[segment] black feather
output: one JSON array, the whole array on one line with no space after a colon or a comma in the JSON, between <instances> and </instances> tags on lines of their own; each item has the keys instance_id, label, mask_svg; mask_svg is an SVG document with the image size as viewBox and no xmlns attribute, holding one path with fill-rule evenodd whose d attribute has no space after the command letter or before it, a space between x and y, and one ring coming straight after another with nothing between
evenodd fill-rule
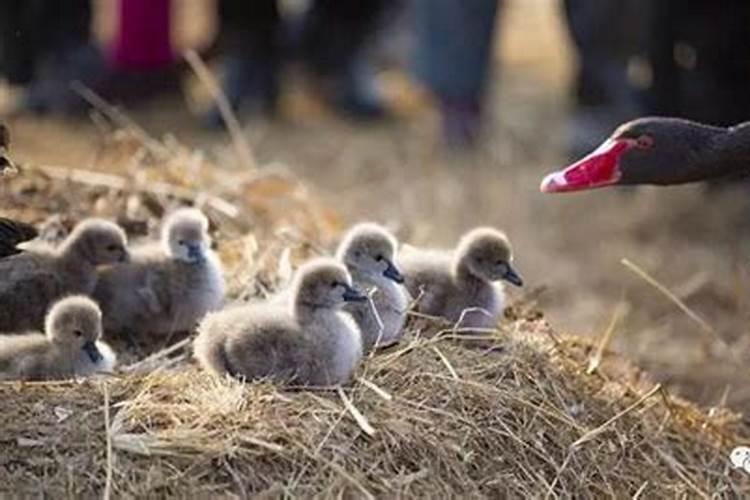
<instances>
[{"instance_id":1,"label":"black feather","mask_svg":"<svg viewBox=\"0 0 750 500\"><path fill-rule=\"evenodd\" d=\"M17 248L19 244L37 237L38 233L37 229L32 225L2 217L0 217L0 258L5 257L19 253L21 250Z\"/></svg>"}]
</instances>

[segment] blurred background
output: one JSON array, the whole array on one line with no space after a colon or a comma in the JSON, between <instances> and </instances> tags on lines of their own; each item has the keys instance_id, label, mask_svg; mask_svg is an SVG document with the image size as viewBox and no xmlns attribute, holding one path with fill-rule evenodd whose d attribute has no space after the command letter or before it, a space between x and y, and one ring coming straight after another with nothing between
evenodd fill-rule
<instances>
[{"instance_id":1,"label":"blurred background","mask_svg":"<svg viewBox=\"0 0 750 500\"><path fill-rule=\"evenodd\" d=\"M282 165L321 193L327 205L350 222L369 218L391 225L406 242L449 247L469 227L487 223L505 229L515 245L517 266L530 286L515 298L537 302L551 323L561 331L598 337L614 323L613 349L622 352L678 392L710 406L726 402L737 409L750 409L750 207L747 181L664 189L639 188L554 196L538 193L541 176L598 145L620 122L646 114L677 115L717 125L732 125L750 118L750 3L739 0L339 0L65 0L4 0L0 10L0 118L12 127L14 156L18 161L108 171L119 167L101 160L102 132L85 101L69 85L75 80L117 106L156 138L168 134L211 155L230 183L239 166L218 107L181 55L194 48L211 67L260 165ZM625 257L653 276L709 325L701 325L620 262Z\"/></svg>"}]
</instances>

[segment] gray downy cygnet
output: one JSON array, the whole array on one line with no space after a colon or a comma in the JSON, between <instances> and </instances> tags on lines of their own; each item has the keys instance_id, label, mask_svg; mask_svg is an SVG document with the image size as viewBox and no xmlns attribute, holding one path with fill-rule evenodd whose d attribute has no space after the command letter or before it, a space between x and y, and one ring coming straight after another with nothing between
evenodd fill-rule
<instances>
[{"instance_id":1,"label":"gray downy cygnet","mask_svg":"<svg viewBox=\"0 0 750 500\"><path fill-rule=\"evenodd\" d=\"M501 279L517 286L523 286L522 279L512 266L513 255L511 246L506 235L502 232L488 227L481 227L464 234L453 253L415 249L401 251L399 265L405 277L405 285L416 302L415 311L429 315L442 317L462 328L494 328L506 304Z\"/></svg>"},{"instance_id":2,"label":"gray downy cygnet","mask_svg":"<svg viewBox=\"0 0 750 500\"><path fill-rule=\"evenodd\" d=\"M52 302L67 295L74 294L90 295L95 289L97 278L97 266L123 262L129 258L126 235L118 225L102 219L87 219L78 224L67 238L56 248L38 245L27 250L0 260L0 332L17 332L42 329L46 313Z\"/></svg>"},{"instance_id":3,"label":"gray downy cygnet","mask_svg":"<svg viewBox=\"0 0 750 500\"><path fill-rule=\"evenodd\" d=\"M345 267L333 259L315 259L298 268L292 283L291 300L288 304L268 301L233 307L208 315L201 323L194 348L197 359L204 368L217 374L228 374L244 380L270 379L278 382L309 386L324 386L347 383L362 356L362 343L360 331L351 316L341 309L346 302L366 300L366 296L352 287L351 278Z\"/></svg>"},{"instance_id":4,"label":"gray downy cygnet","mask_svg":"<svg viewBox=\"0 0 750 500\"><path fill-rule=\"evenodd\" d=\"M116 356L107 344L98 340L101 334L101 311L95 302L84 296L70 296L56 302L51 308L45 320L45 333L30 333L19 335L0 335L0 380L37 380L62 379L77 376L85 376L100 372L111 372L116 362Z\"/></svg>"},{"instance_id":5,"label":"gray downy cygnet","mask_svg":"<svg viewBox=\"0 0 750 500\"><path fill-rule=\"evenodd\" d=\"M130 262L107 268L101 271L94 296L101 306L104 313L104 333L123 336L130 340L143 334L160 335L193 330L201 318L207 313L220 308L224 300L225 286L221 262L211 247L211 239L208 233L208 220L200 210L191 208L181 208L169 215L163 223L161 242L132 249Z\"/></svg>"},{"instance_id":6,"label":"gray downy cygnet","mask_svg":"<svg viewBox=\"0 0 750 500\"><path fill-rule=\"evenodd\" d=\"M408 307L408 295L403 285L404 279L395 264L397 248L397 242L394 236L380 225L369 223L360 223L351 228L346 234L339 245L336 256L348 269L352 277L354 286L368 294L371 300L347 304L344 309L352 314L362 333L364 351L368 352L374 348L388 346L398 342L403 333L403 328Z\"/></svg>"}]
</instances>

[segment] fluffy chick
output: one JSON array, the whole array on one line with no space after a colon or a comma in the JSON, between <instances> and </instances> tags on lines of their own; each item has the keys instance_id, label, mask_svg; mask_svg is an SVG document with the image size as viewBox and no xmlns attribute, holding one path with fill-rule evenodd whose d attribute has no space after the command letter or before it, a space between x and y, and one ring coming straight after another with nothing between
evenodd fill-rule
<instances>
[{"instance_id":1,"label":"fluffy chick","mask_svg":"<svg viewBox=\"0 0 750 500\"><path fill-rule=\"evenodd\" d=\"M78 224L67 238L56 248L37 246L21 253L0 259L0 332L17 332L42 329L46 313L52 302L66 295L75 294L90 295L95 289L97 278L96 267L128 260L127 241L124 231L114 223L99 219L87 219Z\"/></svg>"},{"instance_id":2,"label":"fluffy chick","mask_svg":"<svg viewBox=\"0 0 750 500\"><path fill-rule=\"evenodd\" d=\"M368 294L372 301L348 303L345 308L357 322L362 334L364 351L368 352L373 348L391 345L398 341L402 334L408 306L408 296L403 285L404 279L394 262L396 258L397 242L394 236L380 225L369 223L362 223L356 225L349 230L339 245L336 255L337 259L345 265L351 274L354 286Z\"/></svg>"},{"instance_id":3,"label":"fluffy chick","mask_svg":"<svg viewBox=\"0 0 750 500\"><path fill-rule=\"evenodd\" d=\"M505 280L517 286L522 286L522 279L512 267L513 254L511 246L505 234L492 228L483 227L472 230L464 235L453 253L414 249L402 253L399 259L400 268L404 274L406 287L412 296L417 300L415 308L420 313L442 317L453 323L462 322L457 326L465 328L490 328L495 326L505 306L504 292L499 280Z\"/></svg>"},{"instance_id":4,"label":"fluffy chick","mask_svg":"<svg viewBox=\"0 0 750 500\"><path fill-rule=\"evenodd\" d=\"M292 284L291 301L287 304L270 301L235 307L207 315L201 324L194 348L197 359L204 368L217 374L228 374L242 379L251 380L268 378L275 381L311 386L342 384L348 381L362 356L362 341L359 329L349 314L340 310L346 302L366 300L366 296L352 287L350 275L343 266L333 259L316 259L305 264L298 269Z\"/></svg>"},{"instance_id":5,"label":"fluffy chick","mask_svg":"<svg viewBox=\"0 0 750 500\"><path fill-rule=\"evenodd\" d=\"M104 343L98 341L101 334L101 312L97 304L85 296L70 296L55 303L51 308L45 320L45 333L30 333L22 335L8 335L0 336L0 379L5 380L23 379L28 380L62 379L77 376L85 376L98 372L109 372L114 368L116 357L112 350Z\"/></svg>"},{"instance_id":6,"label":"fluffy chick","mask_svg":"<svg viewBox=\"0 0 750 500\"><path fill-rule=\"evenodd\" d=\"M100 273L94 296L101 305L104 315L104 328L106 333L124 336L129 339L144 334L163 335L175 332L192 330L207 312L218 309L223 302L225 287L221 262L218 257L211 249L211 241L208 231L208 220L199 209L184 208L171 213L163 223L161 243L133 249L130 262L104 269Z\"/></svg>"}]
</instances>

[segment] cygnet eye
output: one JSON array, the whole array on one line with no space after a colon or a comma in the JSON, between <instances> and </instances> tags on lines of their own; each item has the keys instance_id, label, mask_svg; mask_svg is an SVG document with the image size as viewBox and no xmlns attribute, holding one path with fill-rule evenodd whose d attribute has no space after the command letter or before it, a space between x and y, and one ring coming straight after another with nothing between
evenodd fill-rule
<instances>
[{"instance_id":1,"label":"cygnet eye","mask_svg":"<svg viewBox=\"0 0 750 500\"><path fill-rule=\"evenodd\" d=\"M330 283L330 287L333 288L337 287L338 286L338 282L337 281L333 281Z\"/></svg>"},{"instance_id":2,"label":"cygnet eye","mask_svg":"<svg viewBox=\"0 0 750 500\"><path fill-rule=\"evenodd\" d=\"M181 239L179 241L178 239L178 244L182 246L184 246L186 244L185 240Z\"/></svg>"},{"instance_id":3,"label":"cygnet eye","mask_svg":"<svg viewBox=\"0 0 750 500\"><path fill-rule=\"evenodd\" d=\"M114 252L120 250L120 246L116 244L110 244L106 246L106 250L110 252Z\"/></svg>"},{"instance_id":4,"label":"cygnet eye","mask_svg":"<svg viewBox=\"0 0 750 500\"><path fill-rule=\"evenodd\" d=\"M79 330L76 330L73 332L76 337L81 337L83 336L83 332Z\"/></svg>"},{"instance_id":5,"label":"cygnet eye","mask_svg":"<svg viewBox=\"0 0 750 500\"><path fill-rule=\"evenodd\" d=\"M380 262L384 260L384 256L381 254L379 254L375 257L376 261Z\"/></svg>"}]
</instances>

